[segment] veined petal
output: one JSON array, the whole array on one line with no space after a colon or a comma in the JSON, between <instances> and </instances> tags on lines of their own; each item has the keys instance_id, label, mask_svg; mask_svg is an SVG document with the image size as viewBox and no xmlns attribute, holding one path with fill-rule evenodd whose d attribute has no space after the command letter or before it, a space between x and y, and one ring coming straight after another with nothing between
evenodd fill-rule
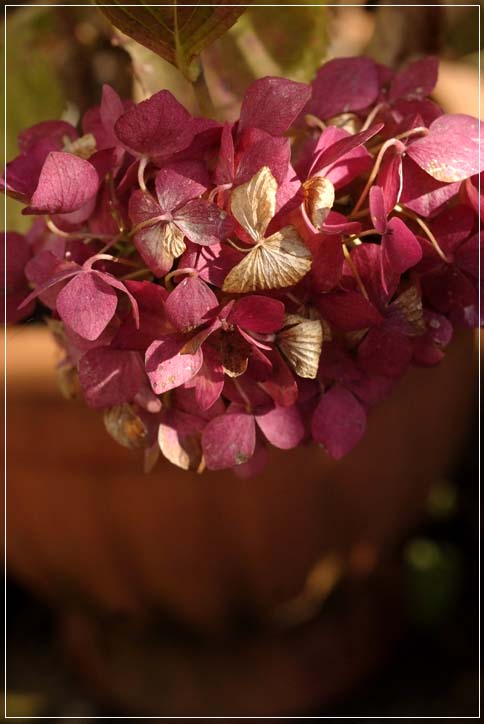
<instances>
[{"instance_id":1,"label":"veined petal","mask_svg":"<svg viewBox=\"0 0 484 724\"><path fill-rule=\"evenodd\" d=\"M186 247L183 238L183 232L172 222L160 222L147 227L135 234L133 241L143 260L156 276L162 276L170 270L175 258L179 257L185 251Z\"/></svg>"},{"instance_id":2,"label":"veined petal","mask_svg":"<svg viewBox=\"0 0 484 724\"><path fill-rule=\"evenodd\" d=\"M295 228L288 226L277 232L250 251L229 273L224 280L223 290L228 292L237 293L282 288L292 286L301 280L311 268L311 256L310 252L301 240Z\"/></svg>"},{"instance_id":3,"label":"veined petal","mask_svg":"<svg viewBox=\"0 0 484 724\"><path fill-rule=\"evenodd\" d=\"M300 377L312 379L316 379L321 354L323 339L323 332L320 320L313 320L305 318L299 315L290 314L285 317L283 329L277 335L277 345L287 360L291 367Z\"/></svg>"},{"instance_id":4,"label":"veined petal","mask_svg":"<svg viewBox=\"0 0 484 724\"><path fill-rule=\"evenodd\" d=\"M232 213L236 219L255 241L262 239L269 224L275 214L276 206L277 183L269 168L264 166L246 183L239 186L232 191L230 204Z\"/></svg>"}]
</instances>

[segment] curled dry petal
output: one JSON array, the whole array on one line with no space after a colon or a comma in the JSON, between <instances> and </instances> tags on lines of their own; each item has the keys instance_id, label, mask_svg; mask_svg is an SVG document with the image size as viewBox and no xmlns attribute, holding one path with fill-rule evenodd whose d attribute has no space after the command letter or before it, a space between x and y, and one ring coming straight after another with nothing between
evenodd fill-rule
<instances>
[{"instance_id":1,"label":"curled dry petal","mask_svg":"<svg viewBox=\"0 0 484 724\"><path fill-rule=\"evenodd\" d=\"M267 228L276 211L276 205L277 183L269 168L264 166L254 175L250 181L234 189L231 195L231 212L241 225L250 235L255 242L259 241L263 238Z\"/></svg>"},{"instance_id":2,"label":"curled dry petal","mask_svg":"<svg viewBox=\"0 0 484 724\"><path fill-rule=\"evenodd\" d=\"M335 197L335 190L331 181L327 178L319 176L314 176L306 181L303 185L306 209L310 220L314 227L319 230L326 219L334 203Z\"/></svg>"},{"instance_id":3,"label":"curled dry petal","mask_svg":"<svg viewBox=\"0 0 484 724\"><path fill-rule=\"evenodd\" d=\"M172 222L160 222L139 231L134 237L134 243L143 260L156 276L162 276L167 273L171 269L174 259L182 255L186 248L183 232Z\"/></svg>"},{"instance_id":4,"label":"curled dry petal","mask_svg":"<svg viewBox=\"0 0 484 724\"><path fill-rule=\"evenodd\" d=\"M261 242L253 249L229 272L224 281L223 290L228 292L239 293L288 287L296 284L306 275L311 266L311 254L300 238L294 227L287 226Z\"/></svg>"},{"instance_id":5,"label":"curled dry petal","mask_svg":"<svg viewBox=\"0 0 484 724\"><path fill-rule=\"evenodd\" d=\"M144 422L129 403L122 403L124 404L113 406L105 411L103 419L106 430L117 443L130 449L136 449L145 447L148 435L148 430Z\"/></svg>"},{"instance_id":6,"label":"curled dry petal","mask_svg":"<svg viewBox=\"0 0 484 724\"><path fill-rule=\"evenodd\" d=\"M162 416L158 430L158 445L165 458L178 467L185 470L197 470L202 460L202 455L200 435L205 423L201 418L195 416L179 410L167 410Z\"/></svg>"},{"instance_id":7,"label":"curled dry petal","mask_svg":"<svg viewBox=\"0 0 484 724\"><path fill-rule=\"evenodd\" d=\"M321 354L323 339L323 332L320 320L307 319L301 316L290 314L285 317L283 329L277 335L277 345L289 363L291 367L300 377L312 379L316 379Z\"/></svg>"}]
</instances>

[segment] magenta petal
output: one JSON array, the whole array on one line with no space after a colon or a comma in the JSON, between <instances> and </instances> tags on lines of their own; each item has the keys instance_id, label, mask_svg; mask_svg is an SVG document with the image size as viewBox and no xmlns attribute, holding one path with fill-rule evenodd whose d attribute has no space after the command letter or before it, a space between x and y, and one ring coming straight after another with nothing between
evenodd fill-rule
<instances>
[{"instance_id":1,"label":"magenta petal","mask_svg":"<svg viewBox=\"0 0 484 724\"><path fill-rule=\"evenodd\" d=\"M217 417L210 421L205 428L202 435L202 448L208 470L217 470L229 468L246 463L254 454L256 439L256 433L254 417L238 406L232 405L225 414Z\"/></svg>"},{"instance_id":2,"label":"magenta petal","mask_svg":"<svg viewBox=\"0 0 484 724\"><path fill-rule=\"evenodd\" d=\"M344 332L362 329L373 325L378 324L382 321L382 316L374 305L363 297L359 292L347 291L343 292L335 291L320 296L317 303L323 317L331 324Z\"/></svg>"},{"instance_id":3,"label":"magenta petal","mask_svg":"<svg viewBox=\"0 0 484 724\"><path fill-rule=\"evenodd\" d=\"M139 310L136 298L131 293L124 283L112 275L108 273L97 271L94 273L105 282L116 289L126 294L130 302L136 327L139 327Z\"/></svg>"},{"instance_id":4,"label":"magenta petal","mask_svg":"<svg viewBox=\"0 0 484 724\"><path fill-rule=\"evenodd\" d=\"M58 290L55 290L55 294L45 294L56 285L71 278L80 272L80 267L76 264L68 262L63 263L50 252L46 251L38 254L29 261L26 267L27 278L37 284L36 287L22 302L19 306L20 310L27 305L34 299L38 297L48 306L54 308Z\"/></svg>"},{"instance_id":5,"label":"magenta petal","mask_svg":"<svg viewBox=\"0 0 484 724\"><path fill-rule=\"evenodd\" d=\"M254 454L247 463L236 466L233 470L234 474L240 479L245 480L252 478L260 473L266 466L269 458L267 446L263 444L258 440L257 440Z\"/></svg>"},{"instance_id":6,"label":"magenta petal","mask_svg":"<svg viewBox=\"0 0 484 724\"><path fill-rule=\"evenodd\" d=\"M313 440L324 446L330 456L337 460L345 456L363 437L366 426L366 413L363 407L353 394L339 384L334 384L328 391L324 393L314 412L311 424Z\"/></svg>"},{"instance_id":7,"label":"magenta petal","mask_svg":"<svg viewBox=\"0 0 484 724\"><path fill-rule=\"evenodd\" d=\"M237 300L228 318L231 323L253 332L265 334L274 332L281 328L283 324L285 308L283 302L259 295L251 295Z\"/></svg>"},{"instance_id":8,"label":"magenta petal","mask_svg":"<svg viewBox=\"0 0 484 724\"><path fill-rule=\"evenodd\" d=\"M114 128L116 136L124 146L140 155L144 155L157 159L166 159L187 147L193 139L194 133L194 127L192 119L188 112L174 97L169 91L164 90L157 93L147 100L140 103L122 115L117 121Z\"/></svg>"},{"instance_id":9,"label":"magenta petal","mask_svg":"<svg viewBox=\"0 0 484 724\"><path fill-rule=\"evenodd\" d=\"M197 350L195 354L179 354L185 341L178 336L168 336L152 343L146 352L145 360L147 373L154 392L160 395L189 381L199 370L203 362L203 355L201 349Z\"/></svg>"},{"instance_id":10,"label":"magenta petal","mask_svg":"<svg viewBox=\"0 0 484 724\"><path fill-rule=\"evenodd\" d=\"M298 389L296 381L291 371L280 354L274 350L269 356L273 366L273 372L270 378L264 381L259 383L260 388L269 395L276 404L280 406L291 406L297 401L298 395Z\"/></svg>"},{"instance_id":11,"label":"magenta petal","mask_svg":"<svg viewBox=\"0 0 484 724\"><path fill-rule=\"evenodd\" d=\"M384 203L384 208L387 215L392 211L400 199L403 184L402 161L402 157L400 152L393 149L386 152L377 179L377 185L382 188Z\"/></svg>"},{"instance_id":12,"label":"magenta petal","mask_svg":"<svg viewBox=\"0 0 484 724\"><path fill-rule=\"evenodd\" d=\"M114 350L108 347L98 347L85 353L79 363L79 378L87 402L90 406L99 408L113 406L132 400L142 385L144 374L142 364L138 354L134 352L122 350Z\"/></svg>"},{"instance_id":13,"label":"magenta petal","mask_svg":"<svg viewBox=\"0 0 484 724\"><path fill-rule=\"evenodd\" d=\"M316 292L326 292L332 290L341 279L344 259L342 240L340 236L326 236L321 234L313 237L314 241L310 248L313 260L309 276L313 287Z\"/></svg>"},{"instance_id":14,"label":"magenta petal","mask_svg":"<svg viewBox=\"0 0 484 724\"><path fill-rule=\"evenodd\" d=\"M162 215L162 211L156 200L147 192L136 190L130 195L129 206L129 216L132 222L136 225L153 218Z\"/></svg>"},{"instance_id":15,"label":"magenta petal","mask_svg":"<svg viewBox=\"0 0 484 724\"><path fill-rule=\"evenodd\" d=\"M398 377L404 373L409 366L412 355L412 346L409 338L397 332L390 330L383 325L370 330L358 348L358 359L362 368L371 375L373 373L389 377Z\"/></svg>"},{"instance_id":16,"label":"magenta petal","mask_svg":"<svg viewBox=\"0 0 484 724\"><path fill-rule=\"evenodd\" d=\"M195 199L188 202L174 214L174 222L181 231L186 235L188 239L194 243L207 246L218 243L227 238L233 230L234 226L230 218L224 210L219 208L216 204L210 202L202 199Z\"/></svg>"},{"instance_id":17,"label":"magenta petal","mask_svg":"<svg viewBox=\"0 0 484 724\"><path fill-rule=\"evenodd\" d=\"M202 246L194 244L188 241L186 250L179 260L179 264L180 268L192 267L197 270L201 279L217 287L221 287L226 275L241 258L242 254L227 244L216 244L208 246Z\"/></svg>"},{"instance_id":18,"label":"magenta petal","mask_svg":"<svg viewBox=\"0 0 484 724\"><path fill-rule=\"evenodd\" d=\"M240 185L248 181L264 166L269 167L278 184L282 184L287 174L290 160L290 143L288 138L276 138L262 131L254 129L250 129L241 134L239 145L244 146L244 150L237 154L237 169L233 180L235 185Z\"/></svg>"},{"instance_id":19,"label":"magenta petal","mask_svg":"<svg viewBox=\"0 0 484 724\"><path fill-rule=\"evenodd\" d=\"M205 345L203 352L204 358L203 363L197 374L187 385L194 387L196 401L201 411L209 410L221 396L224 385L224 371L218 353L208 345Z\"/></svg>"},{"instance_id":20,"label":"magenta petal","mask_svg":"<svg viewBox=\"0 0 484 724\"><path fill-rule=\"evenodd\" d=\"M372 186L369 195L369 205L372 222L375 229L379 234L383 234L385 232L387 224L387 216L386 212L383 192L380 186Z\"/></svg>"},{"instance_id":21,"label":"magenta petal","mask_svg":"<svg viewBox=\"0 0 484 724\"><path fill-rule=\"evenodd\" d=\"M445 253L453 254L462 242L470 236L475 222L475 215L472 209L462 204L457 205L446 209L432 220L429 225L440 246Z\"/></svg>"},{"instance_id":22,"label":"magenta petal","mask_svg":"<svg viewBox=\"0 0 484 724\"><path fill-rule=\"evenodd\" d=\"M254 128L262 129L275 136L285 133L310 99L311 90L308 85L277 77L264 77L253 82L247 90L243 100L240 114L239 129Z\"/></svg>"},{"instance_id":23,"label":"magenta petal","mask_svg":"<svg viewBox=\"0 0 484 724\"><path fill-rule=\"evenodd\" d=\"M288 407L280 407L276 406L265 411L257 413L255 417L257 423L268 441L277 448L284 449L291 449L296 447L303 439L305 435L305 429L299 408L295 405Z\"/></svg>"},{"instance_id":24,"label":"magenta petal","mask_svg":"<svg viewBox=\"0 0 484 724\"><path fill-rule=\"evenodd\" d=\"M102 333L113 317L117 307L117 295L113 288L107 283L95 272L81 272L64 287L57 296L56 306L60 317L71 329L85 339L94 340Z\"/></svg>"},{"instance_id":25,"label":"magenta petal","mask_svg":"<svg viewBox=\"0 0 484 724\"><path fill-rule=\"evenodd\" d=\"M326 168L332 165L341 159L350 160L352 153L378 133L382 129L384 124L380 123L372 126L364 131L351 135L345 135L330 145L324 148L313 164L310 173L315 174L317 170ZM324 140L325 134L331 133L334 134L339 131L339 136L342 132L341 129L330 127L322 132L314 153L318 153L321 144Z\"/></svg>"},{"instance_id":26,"label":"magenta petal","mask_svg":"<svg viewBox=\"0 0 484 724\"><path fill-rule=\"evenodd\" d=\"M369 58L361 57L353 58L337 58L326 62L318 72L316 78L313 82L313 94L310 111L322 119L327 119L344 112L362 110L372 104L377 98L379 91L379 85L376 64Z\"/></svg>"},{"instance_id":27,"label":"magenta petal","mask_svg":"<svg viewBox=\"0 0 484 724\"><path fill-rule=\"evenodd\" d=\"M46 120L38 123L28 128L18 135L18 147L23 152L29 152L38 143L46 140L56 145L59 150L63 147L65 137L69 140L75 140L78 136L77 130L69 122L58 120Z\"/></svg>"},{"instance_id":28,"label":"magenta petal","mask_svg":"<svg viewBox=\"0 0 484 724\"><path fill-rule=\"evenodd\" d=\"M165 310L168 317L175 327L181 331L187 332L203 323L206 319L207 313L218 307L218 301L215 295L205 282L197 277L185 277L169 295L165 304Z\"/></svg>"},{"instance_id":29,"label":"magenta petal","mask_svg":"<svg viewBox=\"0 0 484 724\"><path fill-rule=\"evenodd\" d=\"M225 122L221 136L220 147L215 170L215 181L217 185L232 184L235 174L235 154L234 143L232 133L232 125Z\"/></svg>"},{"instance_id":30,"label":"magenta petal","mask_svg":"<svg viewBox=\"0 0 484 724\"><path fill-rule=\"evenodd\" d=\"M37 187L32 197L29 212L54 214L61 213L68 213L79 209L94 197L99 187L99 177L91 163L70 153L60 152L51 152L47 157L41 171Z\"/></svg>"},{"instance_id":31,"label":"magenta petal","mask_svg":"<svg viewBox=\"0 0 484 724\"><path fill-rule=\"evenodd\" d=\"M182 206L191 199L199 197L206 191L206 187L189 177L171 168L167 167L161 169L157 174L155 180L155 186L156 192L162 213L170 212Z\"/></svg>"},{"instance_id":32,"label":"magenta petal","mask_svg":"<svg viewBox=\"0 0 484 724\"><path fill-rule=\"evenodd\" d=\"M393 282L394 274L401 274L418 263L422 257L422 248L415 236L401 219L394 217L389 221L387 229L382 238L382 253L381 257L382 271L382 280L384 288L387 292Z\"/></svg>"},{"instance_id":33,"label":"magenta petal","mask_svg":"<svg viewBox=\"0 0 484 724\"><path fill-rule=\"evenodd\" d=\"M395 75L391 83L389 93L389 100L393 101L403 97L421 98L430 95L436 84L438 76L438 69L439 61L437 57L433 56L429 56L412 63Z\"/></svg>"},{"instance_id":34,"label":"magenta petal","mask_svg":"<svg viewBox=\"0 0 484 724\"><path fill-rule=\"evenodd\" d=\"M105 132L103 140L104 142L103 147L108 147L117 145L117 139L114 132L114 128L115 124L119 118L124 113L125 109L122 101L117 93L111 86L104 84L102 90L102 98L100 108L100 116Z\"/></svg>"},{"instance_id":35,"label":"magenta petal","mask_svg":"<svg viewBox=\"0 0 484 724\"><path fill-rule=\"evenodd\" d=\"M480 154L480 122L472 117L462 114L442 115L431 124L428 135L408 144L407 153L420 167L436 180L447 183L461 181L484 170L484 154Z\"/></svg>"}]
</instances>

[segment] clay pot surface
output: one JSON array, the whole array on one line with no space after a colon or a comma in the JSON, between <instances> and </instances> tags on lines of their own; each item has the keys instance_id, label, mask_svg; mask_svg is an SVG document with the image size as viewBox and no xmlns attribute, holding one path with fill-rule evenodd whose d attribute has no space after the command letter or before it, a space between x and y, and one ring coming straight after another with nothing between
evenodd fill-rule
<instances>
[{"instance_id":1,"label":"clay pot surface","mask_svg":"<svg viewBox=\"0 0 484 724\"><path fill-rule=\"evenodd\" d=\"M150 475L143 474L141 457L118 446L105 432L99 413L86 407L83 401L66 402L57 391L54 376L55 346L45 328L23 327L7 333L7 557L9 571L58 606L91 604L102 611L144 616L160 610L203 631L228 628L242 612L261 617L300 593L313 566L325 556L335 556L346 564L358 559L358 551L370 552L369 558L386 555L422 515L430 485L447 472L455 461L473 415L476 358L471 332L456 336L442 365L433 369L413 368L399 384L391 398L372 411L365 440L341 462L330 461L322 449L312 445L288 452L273 450L266 471L251 480L240 480L229 471L195 475L161 461Z\"/></svg>"}]
</instances>

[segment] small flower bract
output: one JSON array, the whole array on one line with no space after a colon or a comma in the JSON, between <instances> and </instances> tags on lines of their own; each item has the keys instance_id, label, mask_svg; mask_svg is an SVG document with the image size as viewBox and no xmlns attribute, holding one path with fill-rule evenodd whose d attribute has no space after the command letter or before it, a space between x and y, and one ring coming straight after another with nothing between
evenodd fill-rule
<instances>
[{"instance_id":1,"label":"small flower bract","mask_svg":"<svg viewBox=\"0 0 484 724\"><path fill-rule=\"evenodd\" d=\"M7 164L2 190L22 202L34 221L28 234L6 233L6 320L15 323L27 318L40 303L64 355L58 371L64 393L80 388L89 406L103 410L106 429L120 445L145 451L146 467L151 468L159 454L184 470L233 469L243 477L260 471L271 445L285 450L314 441L336 460L345 455L364 437L369 410L387 396L411 364L433 366L442 360L454 328L478 323L479 176L483 170L484 154L479 153L480 121L464 115L446 115L429 97L437 81L438 60L425 57L396 74L366 58L340 58L324 64L311 85L273 77L258 79L247 90L238 122L228 124L193 116L166 90L138 104L121 100L112 88L105 86L100 106L85 113L81 132L65 121L45 121L20 134L19 156Z\"/></svg>"}]
</instances>

